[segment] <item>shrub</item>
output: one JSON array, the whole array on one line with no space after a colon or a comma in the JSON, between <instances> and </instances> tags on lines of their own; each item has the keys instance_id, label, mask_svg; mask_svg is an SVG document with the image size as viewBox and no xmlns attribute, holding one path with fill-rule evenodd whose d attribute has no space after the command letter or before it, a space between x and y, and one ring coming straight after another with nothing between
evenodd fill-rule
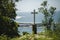
<instances>
[{"instance_id":1,"label":"shrub","mask_svg":"<svg viewBox=\"0 0 60 40\"><path fill-rule=\"evenodd\" d=\"M8 36L2 34L0 37L0 40L10 40L10 37L6 37Z\"/></svg>"},{"instance_id":2,"label":"shrub","mask_svg":"<svg viewBox=\"0 0 60 40\"><path fill-rule=\"evenodd\" d=\"M27 32L23 32L23 35L28 34L30 33Z\"/></svg>"}]
</instances>

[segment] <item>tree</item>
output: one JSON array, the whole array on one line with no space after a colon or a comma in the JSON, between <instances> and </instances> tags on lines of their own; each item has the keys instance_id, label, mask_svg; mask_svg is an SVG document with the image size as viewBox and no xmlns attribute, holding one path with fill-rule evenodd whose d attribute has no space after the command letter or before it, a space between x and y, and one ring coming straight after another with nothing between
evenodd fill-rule
<instances>
[{"instance_id":1,"label":"tree","mask_svg":"<svg viewBox=\"0 0 60 40\"><path fill-rule=\"evenodd\" d=\"M45 1L40 5L43 7L39 8L38 8L40 13L41 11L43 13L45 18L43 22L43 25L46 26L47 30L51 30L51 27L54 22L53 16L56 9L56 8L51 6L48 10L48 6L47 1Z\"/></svg>"},{"instance_id":2,"label":"tree","mask_svg":"<svg viewBox=\"0 0 60 40\"><path fill-rule=\"evenodd\" d=\"M14 21L16 16L16 11L15 13L16 9L15 11L16 7L15 9L15 3L11 0L0 0L0 35L3 34L4 34L11 37L16 36L18 36L18 24ZM16 1L18 0L14 0Z\"/></svg>"},{"instance_id":3,"label":"tree","mask_svg":"<svg viewBox=\"0 0 60 40\"><path fill-rule=\"evenodd\" d=\"M55 25L54 21L53 16L56 9L56 8L51 6L48 10L47 6L48 8L47 3L47 1L45 1L41 4L42 6L43 7L39 8L39 12L42 12L44 14L45 20L43 22L44 26L46 26L48 33L47 31L48 36L53 38L53 40L60 40L60 23L56 23ZM52 32L51 28L53 24L53 30Z\"/></svg>"}]
</instances>

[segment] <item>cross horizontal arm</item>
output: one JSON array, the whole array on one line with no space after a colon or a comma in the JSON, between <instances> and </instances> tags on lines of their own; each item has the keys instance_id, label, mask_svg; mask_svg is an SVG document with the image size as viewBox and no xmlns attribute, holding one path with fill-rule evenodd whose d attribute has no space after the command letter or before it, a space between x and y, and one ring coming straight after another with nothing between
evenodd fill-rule
<instances>
[{"instance_id":1,"label":"cross horizontal arm","mask_svg":"<svg viewBox=\"0 0 60 40\"><path fill-rule=\"evenodd\" d=\"M31 12L31 14L38 14L38 12L33 13L35 12Z\"/></svg>"}]
</instances>

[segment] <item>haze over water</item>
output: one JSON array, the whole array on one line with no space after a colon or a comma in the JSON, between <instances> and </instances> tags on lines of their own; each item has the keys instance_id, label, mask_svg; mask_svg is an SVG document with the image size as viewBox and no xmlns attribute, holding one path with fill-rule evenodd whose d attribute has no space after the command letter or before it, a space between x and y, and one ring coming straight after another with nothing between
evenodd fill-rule
<instances>
[{"instance_id":1,"label":"haze over water","mask_svg":"<svg viewBox=\"0 0 60 40\"><path fill-rule=\"evenodd\" d=\"M20 23L33 23L34 18L32 13L30 12L21 12L17 13L16 21ZM39 14L36 14L36 20L35 18L36 22L37 23L41 23L44 18L43 16L45 16L41 13L37 13Z\"/></svg>"}]
</instances>

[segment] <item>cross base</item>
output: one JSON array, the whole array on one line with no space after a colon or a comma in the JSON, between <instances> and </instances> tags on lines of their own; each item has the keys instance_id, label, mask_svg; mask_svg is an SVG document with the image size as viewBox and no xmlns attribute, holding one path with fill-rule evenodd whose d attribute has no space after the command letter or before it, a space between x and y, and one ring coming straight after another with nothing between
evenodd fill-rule
<instances>
[{"instance_id":1,"label":"cross base","mask_svg":"<svg viewBox=\"0 0 60 40\"><path fill-rule=\"evenodd\" d=\"M37 25L35 24L32 25L32 30L34 34L37 34Z\"/></svg>"}]
</instances>

